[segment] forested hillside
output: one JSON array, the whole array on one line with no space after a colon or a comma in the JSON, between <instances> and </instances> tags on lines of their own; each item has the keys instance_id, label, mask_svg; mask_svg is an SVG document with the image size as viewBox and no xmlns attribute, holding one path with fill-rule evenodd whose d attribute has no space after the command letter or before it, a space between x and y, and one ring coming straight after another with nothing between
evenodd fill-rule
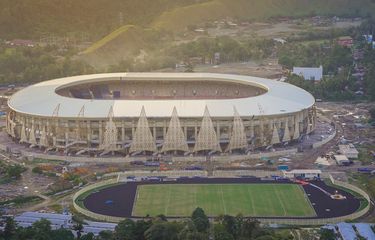
<instances>
[{"instance_id":1,"label":"forested hillside","mask_svg":"<svg viewBox=\"0 0 375 240\"><path fill-rule=\"evenodd\" d=\"M153 22L152 26L170 30L177 30L189 25L198 24L205 21L226 17L231 17L246 20L261 20L269 18L282 16L297 17L312 15L363 16L367 16L375 13L375 0L284 0L212 0L187 6L176 8L170 11L165 12Z\"/></svg>"},{"instance_id":2,"label":"forested hillside","mask_svg":"<svg viewBox=\"0 0 375 240\"><path fill-rule=\"evenodd\" d=\"M317 14L340 15L360 15L365 16L375 12L375 4L373 0L254 0L132 0L54 0L0 0L0 38L37 38L45 34L65 35L67 33L74 33L83 32L88 34L91 38L96 40L124 25L128 24L158 28L175 31L181 30L188 25L225 17L234 17L249 20L264 19L277 16L299 16Z\"/></svg>"},{"instance_id":3,"label":"forested hillside","mask_svg":"<svg viewBox=\"0 0 375 240\"><path fill-rule=\"evenodd\" d=\"M155 18L164 12L175 7L189 5L198 1L194 0L109 0L28 0L0 0L0 38L36 38L44 34L49 34L64 35L69 32L84 32L97 39L97 38L109 33L122 25L128 24L143 25L147 25Z\"/></svg>"}]
</instances>

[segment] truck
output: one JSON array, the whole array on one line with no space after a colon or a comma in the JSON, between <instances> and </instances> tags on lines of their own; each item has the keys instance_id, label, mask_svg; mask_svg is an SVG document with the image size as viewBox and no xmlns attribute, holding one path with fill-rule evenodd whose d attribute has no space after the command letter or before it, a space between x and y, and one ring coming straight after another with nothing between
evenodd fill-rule
<instances>
[{"instance_id":1,"label":"truck","mask_svg":"<svg viewBox=\"0 0 375 240\"><path fill-rule=\"evenodd\" d=\"M285 171L289 170L289 166L287 165L279 165L277 168L277 170L281 171Z\"/></svg>"}]
</instances>

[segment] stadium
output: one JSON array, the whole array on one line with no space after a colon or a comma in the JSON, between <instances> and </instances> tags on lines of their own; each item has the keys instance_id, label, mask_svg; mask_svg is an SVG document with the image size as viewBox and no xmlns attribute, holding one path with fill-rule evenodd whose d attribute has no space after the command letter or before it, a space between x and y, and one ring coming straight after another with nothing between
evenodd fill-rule
<instances>
[{"instance_id":1,"label":"stadium","mask_svg":"<svg viewBox=\"0 0 375 240\"><path fill-rule=\"evenodd\" d=\"M28 144L32 147L61 150L78 155L92 153L103 155L113 153L126 155L168 153L173 154L231 152L236 151L244 152L259 148L283 144L299 140L304 136L314 131L316 119L315 100L311 94L295 86L282 82L248 76L202 73L109 73L103 74L75 76L42 82L25 88L14 94L8 101L10 109L7 118L7 132L17 142Z\"/></svg>"}]
</instances>

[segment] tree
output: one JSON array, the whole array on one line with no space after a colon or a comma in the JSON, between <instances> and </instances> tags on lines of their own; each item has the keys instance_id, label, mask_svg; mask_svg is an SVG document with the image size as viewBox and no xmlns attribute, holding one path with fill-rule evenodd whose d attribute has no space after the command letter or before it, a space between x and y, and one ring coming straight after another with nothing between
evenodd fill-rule
<instances>
[{"instance_id":1,"label":"tree","mask_svg":"<svg viewBox=\"0 0 375 240\"><path fill-rule=\"evenodd\" d=\"M194 68L193 64L189 62L190 63L187 63L186 67L185 72L190 73L194 72Z\"/></svg>"},{"instance_id":2,"label":"tree","mask_svg":"<svg viewBox=\"0 0 375 240\"><path fill-rule=\"evenodd\" d=\"M97 237L96 240L109 240L113 238L113 233L110 231L104 230L106 231L101 231Z\"/></svg>"},{"instance_id":3,"label":"tree","mask_svg":"<svg viewBox=\"0 0 375 240\"><path fill-rule=\"evenodd\" d=\"M234 240L234 238L231 234L227 232L224 225L219 223L214 226L214 239L217 240Z\"/></svg>"},{"instance_id":4,"label":"tree","mask_svg":"<svg viewBox=\"0 0 375 240\"><path fill-rule=\"evenodd\" d=\"M33 173L38 174L42 174L43 172L42 168L38 166L37 166L33 168L32 171Z\"/></svg>"},{"instance_id":5,"label":"tree","mask_svg":"<svg viewBox=\"0 0 375 240\"><path fill-rule=\"evenodd\" d=\"M177 240L178 238L178 233L180 230L180 226L178 223L174 222L155 222L157 223L153 223L151 227L145 232L145 239L148 240Z\"/></svg>"},{"instance_id":6,"label":"tree","mask_svg":"<svg viewBox=\"0 0 375 240\"><path fill-rule=\"evenodd\" d=\"M134 232L135 232L135 222L129 219L126 219L122 221L117 225L113 234L113 238L116 240L134 240L135 238Z\"/></svg>"},{"instance_id":7,"label":"tree","mask_svg":"<svg viewBox=\"0 0 375 240\"><path fill-rule=\"evenodd\" d=\"M241 232L240 235L241 236L245 238L251 238L254 234L254 233L259 227L259 221L258 221L255 219L248 218L243 221L242 226L240 232Z\"/></svg>"},{"instance_id":8,"label":"tree","mask_svg":"<svg viewBox=\"0 0 375 240\"><path fill-rule=\"evenodd\" d=\"M189 221L185 222L183 229L179 232L178 237L181 240L201 240L208 239L208 237L206 233L202 233L198 232L193 222L192 221Z\"/></svg>"},{"instance_id":9,"label":"tree","mask_svg":"<svg viewBox=\"0 0 375 240\"><path fill-rule=\"evenodd\" d=\"M94 240L95 237L93 233L89 233L85 235L84 235L79 239L81 240Z\"/></svg>"},{"instance_id":10,"label":"tree","mask_svg":"<svg viewBox=\"0 0 375 240\"><path fill-rule=\"evenodd\" d=\"M371 119L373 120L371 121L375 121L375 107L372 107L369 111Z\"/></svg>"},{"instance_id":11,"label":"tree","mask_svg":"<svg viewBox=\"0 0 375 240\"><path fill-rule=\"evenodd\" d=\"M74 240L75 238L73 234L70 230L62 228L55 230L52 231L50 238L50 240Z\"/></svg>"},{"instance_id":12,"label":"tree","mask_svg":"<svg viewBox=\"0 0 375 240\"><path fill-rule=\"evenodd\" d=\"M145 239L144 234L148 228L152 225L152 221L148 221L140 220L136 222L134 230L134 234L135 240L143 240Z\"/></svg>"},{"instance_id":13,"label":"tree","mask_svg":"<svg viewBox=\"0 0 375 240\"><path fill-rule=\"evenodd\" d=\"M209 228L209 220L203 209L198 207L193 211L192 216L191 218L198 232L206 232Z\"/></svg>"},{"instance_id":14,"label":"tree","mask_svg":"<svg viewBox=\"0 0 375 240\"><path fill-rule=\"evenodd\" d=\"M45 219L42 219L38 221L33 223L32 226L32 227L34 231L34 239L37 240L50 240L52 234L51 225L50 221L49 221Z\"/></svg>"},{"instance_id":15,"label":"tree","mask_svg":"<svg viewBox=\"0 0 375 240\"><path fill-rule=\"evenodd\" d=\"M270 235L263 235L265 236L260 236L254 239L257 240L277 240L277 239Z\"/></svg>"},{"instance_id":16,"label":"tree","mask_svg":"<svg viewBox=\"0 0 375 240\"><path fill-rule=\"evenodd\" d=\"M83 228L82 222L81 224L80 222L78 223L73 226L73 230L76 231L77 236L77 240L79 240L81 237L81 235Z\"/></svg>"},{"instance_id":17,"label":"tree","mask_svg":"<svg viewBox=\"0 0 375 240\"><path fill-rule=\"evenodd\" d=\"M18 164L13 165L9 166L8 165L6 172L7 176L11 178L15 178L18 179L20 178L22 173L26 170L25 168Z\"/></svg>"},{"instance_id":18,"label":"tree","mask_svg":"<svg viewBox=\"0 0 375 240\"><path fill-rule=\"evenodd\" d=\"M335 240L336 238L336 237L333 230L329 229L321 229L320 232L320 238L318 239L323 240Z\"/></svg>"},{"instance_id":19,"label":"tree","mask_svg":"<svg viewBox=\"0 0 375 240\"><path fill-rule=\"evenodd\" d=\"M227 215L224 215L221 223L222 223L227 232L231 234L234 238L236 238L238 234L238 226L235 217Z\"/></svg>"},{"instance_id":20,"label":"tree","mask_svg":"<svg viewBox=\"0 0 375 240\"><path fill-rule=\"evenodd\" d=\"M7 217L5 221L5 226L3 231L3 235L5 239L10 239L15 235L16 231L16 224L13 218L9 217Z\"/></svg>"}]
</instances>

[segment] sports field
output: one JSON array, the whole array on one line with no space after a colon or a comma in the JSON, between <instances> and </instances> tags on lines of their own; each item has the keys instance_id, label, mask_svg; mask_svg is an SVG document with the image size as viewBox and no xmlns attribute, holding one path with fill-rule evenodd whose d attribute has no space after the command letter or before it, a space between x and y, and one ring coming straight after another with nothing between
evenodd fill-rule
<instances>
[{"instance_id":1,"label":"sports field","mask_svg":"<svg viewBox=\"0 0 375 240\"><path fill-rule=\"evenodd\" d=\"M138 185L137 192L132 214L134 216L146 216L148 213L151 217L162 213L167 216L190 216L196 207L202 207L208 216L216 216L223 214L236 215L240 213L245 216L284 217L308 217L315 216L315 212L301 187L295 184L154 184L150 185Z\"/></svg>"}]
</instances>

